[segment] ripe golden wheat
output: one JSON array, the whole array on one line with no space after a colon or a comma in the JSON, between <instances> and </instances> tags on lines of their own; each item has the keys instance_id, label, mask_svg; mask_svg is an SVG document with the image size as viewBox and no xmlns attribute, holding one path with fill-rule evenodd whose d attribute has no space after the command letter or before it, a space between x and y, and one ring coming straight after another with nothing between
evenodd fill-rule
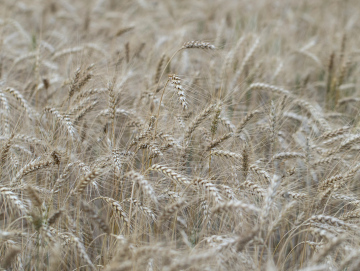
<instances>
[{"instance_id":1,"label":"ripe golden wheat","mask_svg":"<svg viewBox=\"0 0 360 271\"><path fill-rule=\"evenodd\" d=\"M235 0L231 1L136 1L2 0L0 7L0 269L5 270L300 270L359 270L360 264L360 128L358 76L360 71L359 61L358 20L359 1L316 0L308 1Z\"/></svg>"}]
</instances>

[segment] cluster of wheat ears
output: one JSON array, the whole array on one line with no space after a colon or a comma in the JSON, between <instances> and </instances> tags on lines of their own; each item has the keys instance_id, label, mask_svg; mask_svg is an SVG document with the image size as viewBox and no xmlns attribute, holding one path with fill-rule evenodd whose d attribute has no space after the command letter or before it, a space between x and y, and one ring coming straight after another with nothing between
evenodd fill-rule
<instances>
[{"instance_id":1,"label":"cluster of wheat ears","mask_svg":"<svg viewBox=\"0 0 360 271\"><path fill-rule=\"evenodd\" d=\"M358 80L360 55L359 39L358 0L265 1L118 1L112 0L80 1L2 0L0 4L0 265L3 270L300 270L360 270L360 158L360 136L358 106L360 101Z\"/></svg>"}]
</instances>

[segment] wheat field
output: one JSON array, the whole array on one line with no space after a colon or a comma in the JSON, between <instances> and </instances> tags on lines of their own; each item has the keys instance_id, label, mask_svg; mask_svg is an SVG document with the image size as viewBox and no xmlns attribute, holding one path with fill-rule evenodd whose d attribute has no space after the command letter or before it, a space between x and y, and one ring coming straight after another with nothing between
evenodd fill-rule
<instances>
[{"instance_id":1,"label":"wheat field","mask_svg":"<svg viewBox=\"0 0 360 271\"><path fill-rule=\"evenodd\" d=\"M0 270L160 270L169 271L222 270L315 271L319 270L360 271L360 135L360 86L358 82L360 71L360 2L356 0L256 0L210 1L102 0L77 1L63 0L0 0Z\"/></svg>"}]
</instances>

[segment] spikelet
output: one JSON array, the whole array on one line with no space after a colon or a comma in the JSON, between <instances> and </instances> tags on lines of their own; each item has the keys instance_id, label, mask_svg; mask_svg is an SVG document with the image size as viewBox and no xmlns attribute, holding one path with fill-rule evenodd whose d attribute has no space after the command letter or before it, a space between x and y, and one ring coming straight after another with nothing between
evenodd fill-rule
<instances>
[{"instance_id":1,"label":"spikelet","mask_svg":"<svg viewBox=\"0 0 360 271\"><path fill-rule=\"evenodd\" d=\"M102 219L96 211L89 206L86 202L82 201L81 200L81 204L82 210L84 210L88 215L89 213L90 218L95 221L98 225L103 231L104 232L109 234L110 233L110 229L106 222Z\"/></svg>"},{"instance_id":2,"label":"spikelet","mask_svg":"<svg viewBox=\"0 0 360 271\"><path fill-rule=\"evenodd\" d=\"M120 217L125 222L128 227L129 225L129 219L127 214L123 209L120 203L117 201L111 198L107 197L100 197L112 206L112 208L114 208L116 212ZM130 227L131 229L131 224Z\"/></svg>"},{"instance_id":3,"label":"spikelet","mask_svg":"<svg viewBox=\"0 0 360 271\"><path fill-rule=\"evenodd\" d=\"M345 104L356 102L360 102L360 98L358 97L347 97L340 99L337 104L337 107L339 107Z\"/></svg>"},{"instance_id":4,"label":"spikelet","mask_svg":"<svg viewBox=\"0 0 360 271\"><path fill-rule=\"evenodd\" d=\"M213 50L217 48L213 45L209 43L202 41L188 41L183 44L182 49L196 48L201 49L208 49Z\"/></svg>"},{"instance_id":5,"label":"spikelet","mask_svg":"<svg viewBox=\"0 0 360 271\"><path fill-rule=\"evenodd\" d=\"M216 139L212 142L211 143L207 148L207 151L209 151L214 148L221 144L221 143L225 141L233 136L233 133L231 132L229 133L227 133L217 139Z\"/></svg>"},{"instance_id":6,"label":"spikelet","mask_svg":"<svg viewBox=\"0 0 360 271\"><path fill-rule=\"evenodd\" d=\"M2 119L4 124L4 132L6 135L10 134L10 126L9 117L10 109L7 98L6 97L4 94L5 93L0 92L0 101L2 105L3 109L2 115Z\"/></svg>"},{"instance_id":7,"label":"spikelet","mask_svg":"<svg viewBox=\"0 0 360 271\"><path fill-rule=\"evenodd\" d=\"M252 83L247 90L248 91L254 90L257 89L269 91L282 95L286 95L286 96L290 97L293 95L290 93L291 92L280 87L275 86L263 83Z\"/></svg>"},{"instance_id":8,"label":"spikelet","mask_svg":"<svg viewBox=\"0 0 360 271\"><path fill-rule=\"evenodd\" d=\"M86 105L88 103L93 99L95 98L93 97L86 97L82 99L78 99L76 103L74 103L71 107L69 106L67 111L66 112L69 116L73 115L77 112L83 109ZM73 79L76 80L78 80L78 78Z\"/></svg>"},{"instance_id":9,"label":"spikelet","mask_svg":"<svg viewBox=\"0 0 360 271\"><path fill-rule=\"evenodd\" d=\"M150 150L150 154L148 158L149 159L156 158L154 157L162 156L163 154L160 149L156 144L149 142L150 143L141 144L137 147L139 148L135 151L135 153L140 149L146 149Z\"/></svg>"},{"instance_id":10,"label":"spikelet","mask_svg":"<svg viewBox=\"0 0 360 271\"><path fill-rule=\"evenodd\" d=\"M82 243L79 238L72 235L71 235L70 239L71 241L75 246L75 247L80 255L82 259L91 269L92 270L97 270L97 269L93 264L86 252L84 245Z\"/></svg>"},{"instance_id":11,"label":"spikelet","mask_svg":"<svg viewBox=\"0 0 360 271\"><path fill-rule=\"evenodd\" d=\"M304 100L298 99L294 101L294 103L304 109L313 121L318 124L319 127L321 131L328 132L330 129L330 127L328 123L327 122L317 110L308 102Z\"/></svg>"},{"instance_id":12,"label":"spikelet","mask_svg":"<svg viewBox=\"0 0 360 271\"><path fill-rule=\"evenodd\" d=\"M280 178L276 175L274 175L268 187L265 198L264 199L264 205L263 205L261 214L260 219L260 224L261 224L268 219L268 216L273 205L274 199L276 197L279 186L280 186L281 178Z\"/></svg>"},{"instance_id":13,"label":"spikelet","mask_svg":"<svg viewBox=\"0 0 360 271\"><path fill-rule=\"evenodd\" d=\"M69 91L69 98L71 98L74 94L75 93L80 91L83 86L92 78L92 73L90 72L91 70L94 66L94 64L90 64L84 71L82 75L81 72L81 68L78 68L75 72L74 78L71 83L71 85Z\"/></svg>"},{"instance_id":14,"label":"spikelet","mask_svg":"<svg viewBox=\"0 0 360 271\"><path fill-rule=\"evenodd\" d=\"M108 87L109 103L108 102L110 120L113 121L115 120L116 112L116 95L114 90L115 84L115 79L117 78L114 78L113 81L108 83Z\"/></svg>"},{"instance_id":15,"label":"spikelet","mask_svg":"<svg viewBox=\"0 0 360 271\"><path fill-rule=\"evenodd\" d=\"M1 162L1 167L3 167L7 159L10 149L11 146L13 142L12 143L14 136L14 134L12 134L4 145L1 152L1 157L0 164Z\"/></svg>"},{"instance_id":16,"label":"spikelet","mask_svg":"<svg viewBox=\"0 0 360 271\"><path fill-rule=\"evenodd\" d=\"M161 139L166 141L168 145L172 146L170 147L175 147L179 149L183 148L182 147L179 143L173 136L169 134L165 134L161 132L160 131L157 135L157 137L159 137Z\"/></svg>"},{"instance_id":17,"label":"spikelet","mask_svg":"<svg viewBox=\"0 0 360 271\"><path fill-rule=\"evenodd\" d=\"M158 63L154 79L154 84L157 84L159 82L161 73L163 69L164 63L166 58L166 54L163 54L161 58Z\"/></svg>"},{"instance_id":18,"label":"spikelet","mask_svg":"<svg viewBox=\"0 0 360 271\"><path fill-rule=\"evenodd\" d=\"M354 219L360 218L360 211L358 210L353 211L347 212L340 216L340 219L344 221Z\"/></svg>"},{"instance_id":19,"label":"spikelet","mask_svg":"<svg viewBox=\"0 0 360 271\"><path fill-rule=\"evenodd\" d=\"M253 164L254 165L250 165L249 169L253 172L259 175L264 177L267 181L269 183L271 183L271 179L269 173L265 171L265 170L258 167L257 165Z\"/></svg>"},{"instance_id":20,"label":"spikelet","mask_svg":"<svg viewBox=\"0 0 360 271\"><path fill-rule=\"evenodd\" d=\"M260 113L260 111L259 110L255 110L251 112L246 115L240 122L237 128L236 129L236 134L239 134L245 127L248 122L256 115Z\"/></svg>"},{"instance_id":21,"label":"spikelet","mask_svg":"<svg viewBox=\"0 0 360 271\"><path fill-rule=\"evenodd\" d=\"M17 134L13 136L16 140L20 140L25 142L28 143L33 144L44 145L45 143L45 142L35 137L29 135L21 134Z\"/></svg>"},{"instance_id":22,"label":"spikelet","mask_svg":"<svg viewBox=\"0 0 360 271\"><path fill-rule=\"evenodd\" d=\"M330 196L334 199L343 201L347 204L351 204L358 205L360 202L357 198L350 196L334 193Z\"/></svg>"},{"instance_id":23,"label":"spikelet","mask_svg":"<svg viewBox=\"0 0 360 271\"><path fill-rule=\"evenodd\" d=\"M33 154L29 149L20 145L16 144L15 143L12 147L12 149L17 150L20 152L22 152L26 155L32 156Z\"/></svg>"},{"instance_id":24,"label":"spikelet","mask_svg":"<svg viewBox=\"0 0 360 271\"><path fill-rule=\"evenodd\" d=\"M254 228L254 229L249 232L251 233L246 234L245 237L239 237L237 241L236 242L236 250L237 252L241 252L245 247L259 232L259 228L257 227Z\"/></svg>"},{"instance_id":25,"label":"spikelet","mask_svg":"<svg viewBox=\"0 0 360 271\"><path fill-rule=\"evenodd\" d=\"M247 204L240 201L236 201L232 200L233 201L229 201L221 203L216 205L217 206L210 211L213 213L224 211L230 211L240 209L242 209L249 212L259 213L260 211L260 209L255 206L251 204Z\"/></svg>"},{"instance_id":26,"label":"spikelet","mask_svg":"<svg viewBox=\"0 0 360 271\"><path fill-rule=\"evenodd\" d=\"M133 29L135 28L132 26L128 27L120 28L119 31L118 29L114 35L115 37L119 37L124 34L132 30Z\"/></svg>"},{"instance_id":27,"label":"spikelet","mask_svg":"<svg viewBox=\"0 0 360 271\"><path fill-rule=\"evenodd\" d=\"M93 110L93 109L98 103L98 101L94 101L88 104L82 109L78 112L78 114L74 117L74 121L77 122L81 120L89 111Z\"/></svg>"},{"instance_id":28,"label":"spikelet","mask_svg":"<svg viewBox=\"0 0 360 271\"><path fill-rule=\"evenodd\" d=\"M317 263L318 263L325 258L325 256L335 249L345 240L345 236L339 236L341 237L336 237L334 238L325 246L313 257L312 262L316 264Z\"/></svg>"},{"instance_id":29,"label":"spikelet","mask_svg":"<svg viewBox=\"0 0 360 271\"><path fill-rule=\"evenodd\" d=\"M175 90L176 90L178 98L181 104L183 109L186 110L188 107L188 105L186 101L185 93L181 84L180 78L177 75L173 74L171 75L169 75L169 79L170 83Z\"/></svg>"},{"instance_id":30,"label":"spikelet","mask_svg":"<svg viewBox=\"0 0 360 271\"><path fill-rule=\"evenodd\" d=\"M48 107L43 110L46 112L48 112L55 116L58 120L67 130L72 139L76 139L77 137L77 132L72 123L70 118L69 117L65 115L66 116L61 115L57 110L53 108Z\"/></svg>"},{"instance_id":31,"label":"spikelet","mask_svg":"<svg viewBox=\"0 0 360 271\"><path fill-rule=\"evenodd\" d=\"M245 40L245 36L241 36L237 42L234 48L231 49L227 54L221 70L221 74L224 75L231 74L229 73L233 71L233 64L236 58L236 55L235 55L238 51L240 47L244 41Z\"/></svg>"},{"instance_id":32,"label":"spikelet","mask_svg":"<svg viewBox=\"0 0 360 271\"><path fill-rule=\"evenodd\" d=\"M125 45L125 51L126 63L129 63L130 59L130 48L129 43L128 41Z\"/></svg>"},{"instance_id":33,"label":"spikelet","mask_svg":"<svg viewBox=\"0 0 360 271\"><path fill-rule=\"evenodd\" d=\"M29 34L22 26L19 22L13 19L8 19L7 18L6 23L13 26L21 35L27 42L30 42L31 40L31 38Z\"/></svg>"},{"instance_id":34,"label":"spikelet","mask_svg":"<svg viewBox=\"0 0 360 271\"><path fill-rule=\"evenodd\" d=\"M345 177L341 174L340 174L333 176L325 180L321 183L319 185L319 190L324 190L328 188L335 183L343 179Z\"/></svg>"},{"instance_id":35,"label":"spikelet","mask_svg":"<svg viewBox=\"0 0 360 271\"><path fill-rule=\"evenodd\" d=\"M121 152L119 149L115 149L112 151L112 155L113 157L114 163L117 169L120 171L122 167L122 163L123 157L125 153Z\"/></svg>"},{"instance_id":36,"label":"spikelet","mask_svg":"<svg viewBox=\"0 0 360 271\"><path fill-rule=\"evenodd\" d=\"M185 200L181 199L176 202L168 206L167 205L159 218L159 222L160 224L163 222L178 211L179 210L185 206L186 202Z\"/></svg>"},{"instance_id":37,"label":"spikelet","mask_svg":"<svg viewBox=\"0 0 360 271\"><path fill-rule=\"evenodd\" d=\"M360 264L360 256L359 258L360 253L359 249L351 249L351 253L342 261L338 270L348 270L352 271L359 270ZM352 267L348 269L347 267ZM352 263L354 264L351 264Z\"/></svg>"},{"instance_id":38,"label":"spikelet","mask_svg":"<svg viewBox=\"0 0 360 271\"><path fill-rule=\"evenodd\" d=\"M282 209L280 213L276 218L269 226L267 236L269 237L271 233L275 230L286 217L293 209L295 206L296 208L296 201L291 201L284 207Z\"/></svg>"},{"instance_id":39,"label":"spikelet","mask_svg":"<svg viewBox=\"0 0 360 271\"><path fill-rule=\"evenodd\" d=\"M52 160L45 160L43 161L41 160L36 159L27 164L22 168L20 170L13 179L11 183L11 185L16 185L18 181L19 181L25 176L30 173L40 169L45 168L54 164L54 161Z\"/></svg>"},{"instance_id":40,"label":"spikelet","mask_svg":"<svg viewBox=\"0 0 360 271\"><path fill-rule=\"evenodd\" d=\"M200 203L200 208L204 216L203 219L203 221L209 220L209 222L210 222L212 214L209 208L209 205L207 200L202 200Z\"/></svg>"},{"instance_id":41,"label":"spikelet","mask_svg":"<svg viewBox=\"0 0 360 271\"><path fill-rule=\"evenodd\" d=\"M25 111L28 115L31 120L33 120L35 115L32 108L31 108L26 100L18 90L9 87L4 90L4 92L8 92L9 93L17 99L21 105L25 110Z\"/></svg>"},{"instance_id":42,"label":"spikelet","mask_svg":"<svg viewBox=\"0 0 360 271\"><path fill-rule=\"evenodd\" d=\"M245 180L246 180L248 174L249 168L250 159L249 148L250 147L246 146L243 148L242 155L243 159L241 164L242 174Z\"/></svg>"},{"instance_id":43,"label":"spikelet","mask_svg":"<svg viewBox=\"0 0 360 271\"><path fill-rule=\"evenodd\" d=\"M74 191L73 189L73 194L81 195L89 183L95 179L101 172L100 168L95 168L91 170L92 171L86 174L86 175L82 177L78 183L78 184Z\"/></svg>"},{"instance_id":44,"label":"spikelet","mask_svg":"<svg viewBox=\"0 0 360 271\"><path fill-rule=\"evenodd\" d=\"M225 117L224 116L220 116L219 119L223 126L224 125L229 131L234 133L235 131L235 125L232 124L230 120L229 120Z\"/></svg>"},{"instance_id":45,"label":"spikelet","mask_svg":"<svg viewBox=\"0 0 360 271\"><path fill-rule=\"evenodd\" d=\"M230 200L237 201L236 195L235 194L232 188L226 185L220 185L220 186L224 191L226 195Z\"/></svg>"},{"instance_id":46,"label":"spikelet","mask_svg":"<svg viewBox=\"0 0 360 271\"><path fill-rule=\"evenodd\" d=\"M134 138L130 144L130 148L131 147L137 144L144 139L145 139L151 136L151 133L154 128L155 120L156 122L156 117L152 116L150 119L149 125L147 129Z\"/></svg>"},{"instance_id":47,"label":"spikelet","mask_svg":"<svg viewBox=\"0 0 360 271\"><path fill-rule=\"evenodd\" d=\"M219 118L222 108L222 107L221 103L218 103L217 106L216 106L214 111L215 111L214 117L212 122L210 130L211 130L211 134L212 138L213 138L217 130L218 126Z\"/></svg>"},{"instance_id":48,"label":"spikelet","mask_svg":"<svg viewBox=\"0 0 360 271\"><path fill-rule=\"evenodd\" d=\"M241 154L236 153L228 151L218 150L214 150L210 153L213 155L221 157L232 158L239 159L241 160L243 158Z\"/></svg>"},{"instance_id":49,"label":"spikelet","mask_svg":"<svg viewBox=\"0 0 360 271\"><path fill-rule=\"evenodd\" d=\"M291 191L286 191L281 194L284 198L288 198L295 199L303 200L307 198L307 195L303 193L289 192Z\"/></svg>"},{"instance_id":50,"label":"spikelet","mask_svg":"<svg viewBox=\"0 0 360 271\"><path fill-rule=\"evenodd\" d=\"M152 187L148 181L140 174L134 171L132 171L128 173L127 172L127 176L134 182L138 183L142 189L145 195L149 196L150 199L156 204L158 204L158 201L155 193Z\"/></svg>"},{"instance_id":51,"label":"spikelet","mask_svg":"<svg viewBox=\"0 0 360 271\"><path fill-rule=\"evenodd\" d=\"M50 216L48 220L47 219L47 224L50 226L56 223L56 222L61 215L64 211L64 209L60 209L58 210L54 213L52 214L54 215Z\"/></svg>"},{"instance_id":52,"label":"spikelet","mask_svg":"<svg viewBox=\"0 0 360 271\"><path fill-rule=\"evenodd\" d=\"M27 189L28 193L32 203L33 203L35 207L40 208L41 208L42 202L42 201L39 196L37 192L29 185L28 184Z\"/></svg>"},{"instance_id":53,"label":"spikelet","mask_svg":"<svg viewBox=\"0 0 360 271\"><path fill-rule=\"evenodd\" d=\"M214 257L213 253L209 252L201 253L197 253L176 261L172 261L171 265L170 266L163 269L165 271L172 271L189 269L189 267L194 266L201 266L201 263L209 263Z\"/></svg>"},{"instance_id":54,"label":"spikelet","mask_svg":"<svg viewBox=\"0 0 360 271\"><path fill-rule=\"evenodd\" d=\"M77 104L82 101L81 100L90 98L92 96L96 94L99 94L107 91L109 89L105 88L93 88L85 90L79 92L79 94L73 99L73 103L76 104Z\"/></svg>"},{"instance_id":55,"label":"spikelet","mask_svg":"<svg viewBox=\"0 0 360 271\"><path fill-rule=\"evenodd\" d=\"M67 164L65 168L64 168L62 173L57 180L56 180L52 190L53 193L58 193L64 184L65 184L66 180L70 173L70 169L73 167L74 163L70 163L68 164Z\"/></svg>"},{"instance_id":56,"label":"spikelet","mask_svg":"<svg viewBox=\"0 0 360 271\"><path fill-rule=\"evenodd\" d=\"M339 174L331 177L332 178L327 179L321 183L319 185L319 190L322 191L326 190L327 188L331 187L335 190L334 191L344 185L344 182L352 178L360 168L360 163L355 166L351 167L350 170L349 170L343 174Z\"/></svg>"},{"instance_id":57,"label":"spikelet","mask_svg":"<svg viewBox=\"0 0 360 271\"><path fill-rule=\"evenodd\" d=\"M191 135L194 131L199 125L213 110L215 106L214 103L206 108L198 115L197 115L189 125L186 130L185 133L184 141L187 141L191 136Z\"/></svg>"},{"instance_id":58,"label":"spikelet","mask_svg":"<svg viewBox=\"0 0 360 271\"><path fill-rule=\"evenodd\" d=\"M251 181L249 180L248 180L243 183L243 186L248 188L256 194L263 198L264 198L266 194L265 190L260 187Z\"/></svg>"},{"instance_id":59,"label":"spikelet","mask_svg":"<svg viewBox=\"0 0 360 271\"><path fill-rule=\"evenodd\" d=\"M272 99L271 104L269 120L269 126L270 130L269 143L270 145L269 154L271 154L273 153L274 145L276 142L277 120L278 122L277 117L275 105L273 101Z\"/></svg>"},{"instance_id":60,"label":"spikelet","mask_svg":"<svg viewBox=\"0 0 360 271\"><path fill-rule=\"evenodd\" d=\"M325 153L324 152L324 156L329 156L341 151L349 149L352 145L360 141L360 134L355 134L357 135L351 135L347 137L345 137L345 139L340 145L335 147L336 148L331 149Z\"/></svg>"},{"instance_id":61,"label":"spikelet","mask_svg":"<svg viewBox=\"0 0 360 271\"><path fill-rule=\"evenodd\" d=\"M167 189L163 191L162 190L160 197L159 195L159 199L161 198L175 200L179 200L177 199L181 198L179 193L177 192L171 191Z\"/></svg>"},{"instance_id":62,"label":"spikelet","mask_svg":"<svg viewBox=\"0 0 360 271\"><path fill-rule=\"evenodd\" d=\"M186 184L190 184L190 181L186 180L188 179L184 177L178 173L167 167L162 165L154 164L148 170L152 171L156 171L160 172L169 177L176 182L182 184L180 183Z\"/></svg>"},{"instance_id":63,"label":"spikelet","mask_svg":"<svg viewBox=\"0 0 360 271\"><path fill-rule=\"evenodd\" d=\"M312 222L318 222L336 227L340 227L356 230L358 230L358 227L355 225L350 224L346 223L342 220L334 217L333 216L319 215L315 215L309 218L311 219L308 219Z\"/></svg>"},{"instance_id":64,"label":"spikelet","mask_svg":"<svg viewBox=\"0 0 360 271\"><path fill-rule=\"evenodd\" d=\"M332 156L331 157L323 158L324 159L315 160L312 164L313 167L315 167L323 165L329 164L333 162L338 162L338 163L343 161L340 157Z\"/></svg>"},{"instance_id":65,"label":"spikelet","mask_svg":"<svg viewBox=\"0 0 360 271\"><path fill-rule=\"evenodd\" d=\"M194 179L193 182L194 185L199 186L204 188L214 200L216 204L218 204L222 202L223 200L219 192L219 191L214 184L209 181L205 179Z\"/></svg>"},{"instance_id":66,"label":"spikelet","mask_svg":"<svg viewBox=\"0 0 360 271\"><path fill-rule=\"evenodd\" d=\"M54 150L51 154L51 156L53 159L55 164L59 166L61 162L61 154L58 152Z\"/></svg>"},{"instance_id":67,"label":"spikelet","mask_svg":"<svg viewBox=\"0 0 360 271\"><path fill-rule=\"evenodd\" d=\"M21 213L26 214L27 212L27 210L25 206L22 201L18 198L19 197L8 188L4 187L0 187L0 194L3 198L4 199L9 200L11 204L13 204Z\"/></svg>"},{"instance_id":68,"label":"spikelet","mask_svg":"<svg viewBox=\"0 0 360 271\"><path fill-rule=\"evenodd\" d=\"M8 248L1 264L2 268L6 269L5 270L9 269L10 271L11 264L14 260L18 253L20 253L21 249L18 247L13 246L13 247Z\"/></svg>"},{"instance_id":69,"label":"spikelet","mask_svg":"<svg viewBox=\"0 0 360 271\"><path fill-rule=\"evenodd\" d=\"M327 132L326 132L319 137L319 140L327 140L334 137L345 134L346 133L350 130L350 126L345 126L338 129Z\"/></svg>"},{"instance_id":70,"label":"spikelet","mask_svg":"<svg viewBox=\"0 0 360 271\"><path fill-rule=\"evenodd\" d=\"M0 230L0 239L3 241L10 239L16 238L20 238L24 236L28 236L27 235L25 232L15 231L4 231Z\"/></svg>"},{"instance_id":71,"label":"spikelet","mask_svg":"<svg viewBox=\"0 0 360 271\"><path fill-rule=\"evenodd\" d=\"M282 159L287 159L300 158L305 159L305 154L296 152L281 152L276 154L272 157L272 161L279 159L279 160Z\"/></svg>"},{"instance_id":72,"label":"spikelet","mask_svg":"<svg viewBox=\"0 0 360 271\"><path fill-rule=\"evenodd\" d=\"M321 144L325 146L328 146L336 144L341 140L343 140L348 136L345 134L341 134L343 135L339 135L324 141L319 144ZM324 153L326 156L326 153L325 152L321 152ZM336 151L339 149L335 148Z\"/></svg>"},{"instance_id":73,"label":"spikelet","mask_svg":"<svg viewBox=\"0 0 360 271\"><path fill-rule=\"evenodd\" d=\"M52 60L54 60L60 57L65 55L70 54L76 53L81 51L84 50L84 46L76 46L78 47L73 47L64 49L55 53L52 58Z\"/></svg>"},{"instance_id":74,"label":"spikelet","mask_svg":"<svg viewBox=\"0 0 360 271\"><path fill-rule=\"evenodd\" d=\"M254 43L246 55L241 64L241 65L237 70L234 76L234 78L230 87L230 89L233 89L235 87L239 80L245 67L246 67L253 55L255 51L259 44L260 40L261 39L257 38L256 39Z\"/></svg>"},{"instance_id":75,"label":"spikelet","mask_svg":"<svg viewBox=\"0 0 360 271\"><path fill-rule=\"evenodd\" d=\"M127 201L131 203L139 209L145 216L150 217L153 222L157 221L156 220L156 216L154 212L149 208L143 205L142 202L139 201L135 199L127 199Z\"/></svg>"},{"instance_id":76,"label":"spikelet","mask_svg":"<svg viewBox=\"0 0 360 271\"><path fill-rule=\"evenodd\" d=\"M313 225L316 227L311 227L308 229L313 235L317 235L329 241L334 239L335 237L335 235L329 232L329 228L324 229L320 227L317 227L320 225Z\"/></svg>"}]
</instances>

